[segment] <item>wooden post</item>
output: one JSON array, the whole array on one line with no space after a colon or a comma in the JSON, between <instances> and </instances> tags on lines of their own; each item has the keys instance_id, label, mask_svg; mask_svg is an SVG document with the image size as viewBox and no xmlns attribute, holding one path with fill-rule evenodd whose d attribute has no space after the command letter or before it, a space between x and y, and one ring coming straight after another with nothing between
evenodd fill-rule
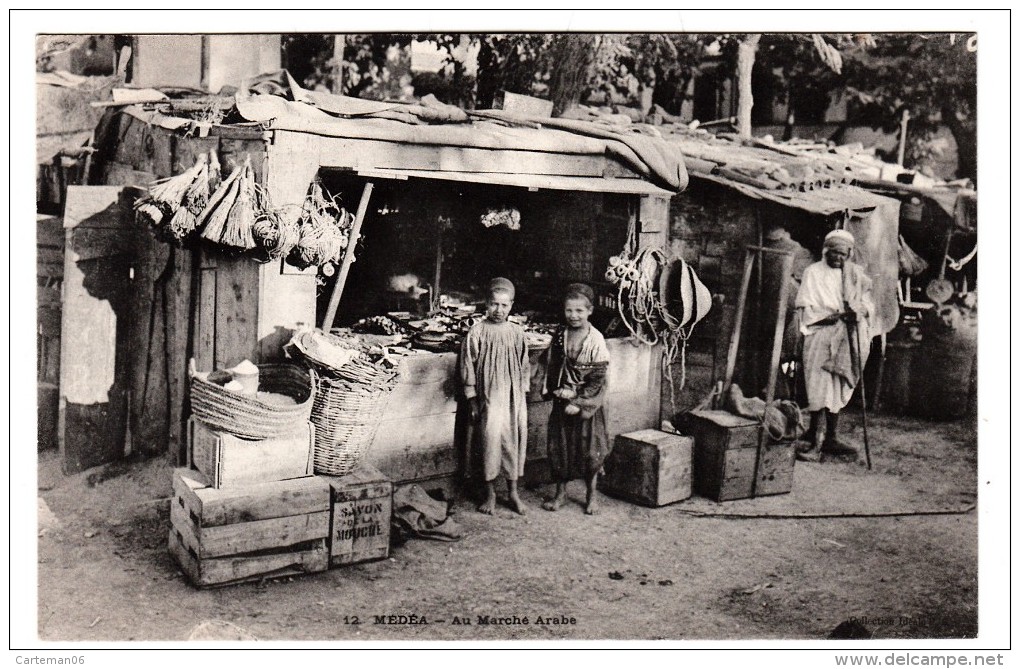
<instances>
[{"instance_id":1,"label":"wooden post","mask_svg":"<svg viewBox=\"0 0 1020 669\"><path fill-rule=\"evenodd\" d=\"M776 323L774 333L765 403L766 411L773 400L781 353L786 321L786 314L788 307L788 299L789 279L792 272L793 255L788 252L782 251L781 281L777 305ZM765 436L764 411L759 429L752 486L752 497L756 496L759 470Z\"/></svg>"},{"instance_id":2,"label":"wooden post","mask_svg":"<svg viewBox=\"0 0 1020 669\"><path fill-rule=\"evenodd\" d=\"M322 325L322 329L327 332L331 329L335 319L339 303L354 256L355 249L360 235L360 231L367 209L374 186L372 182L366 182L356 214L345 253Z\"/></svg>"},{"instance_id":3,"label":"wooden post","mask_svg":"<svg viewBox=\"0 0 1020 669\"><path fill-rule=\"evenodd\" d=\"M733 377L735 372L736 360L738 352L744 313L753 265L754 252L749 247L746 251L744 269L736 309L736 314L728 351L726 368L724 379L723 392L727 392L732 383Z\"/></svg>"}]
</instances>

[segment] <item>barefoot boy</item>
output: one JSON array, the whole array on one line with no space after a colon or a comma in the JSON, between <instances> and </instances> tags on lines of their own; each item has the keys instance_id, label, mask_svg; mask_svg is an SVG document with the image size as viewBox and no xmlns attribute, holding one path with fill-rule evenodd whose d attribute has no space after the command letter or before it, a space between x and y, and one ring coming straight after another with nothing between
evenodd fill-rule
<instances>
[{"instance_id":1,"label":"barefoot boy","mask_svg":"<svg viewBox=\"0 0 1020 669\"><path fill-rule=\"evenodd\" d=\"M468 402L474 427L474 443L467 446L480 454L486 487L486 499L478 508L481 513L492 514L496 505L495 479L502 473L508 482L509 507L523 516L526 510L518 495L517 480L524 472L527 430L526 397L530 382L528 352L523 328L507 320L513 304L515 290L513 284L505 278L496 278L490 282L486 307L486 319L473 326L465 337L461 351L460 370L465 396Z\"/></svg>"},{"instance_id":2,"label":"barefoot boy","mask_svg":"<svg viewBox=\"0 0 1020 669\"><path fill-rule=\"evenodd\" d=\"M564 301L565 326L558 331L550 350L547 387L555 399L548 427L548 450L551 473L556 485L555 496L543 503L543 509L557 511L566 499L566 482L583 477L587 487L585 513L591 515L597 512L596 479L610 450L605 413L603 405L607 388L608 349L602 334L587 321L593 312L594 293L588 285L572 283L567 289Z\"/></svg>"}]
</instances>

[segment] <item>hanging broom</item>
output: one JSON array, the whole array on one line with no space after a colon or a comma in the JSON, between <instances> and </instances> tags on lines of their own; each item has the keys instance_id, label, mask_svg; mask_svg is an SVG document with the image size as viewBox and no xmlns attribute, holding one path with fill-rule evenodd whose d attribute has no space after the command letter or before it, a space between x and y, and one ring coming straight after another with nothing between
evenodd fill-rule
<instances>
[{"instance_id":1,"label":"hanging broom","mask_svg":"<svg viewBox=\"0 0 1020 669\"><path fill-rule=\"evenodd\" d=\"M203 175L207 174L207 158L202 154L193 166L178 175L154 182L148 187L148 195L135 204L136 213L141 219L146 220L173 239L179 241L194 229L193 213L187 210L189 193L198 198L204 183L207 189L207 183Z\"/></svg>"},{"instance_id":2,"label":"hanging broom","mask_svg":"<svg viewBox=\"0 0 1020 669\"><path fill-rule=\"evenodd\" d=\"M255 248L255 241L252 234L252 229L255 222L255 209L254 176L249 157L245 162L242 172L238 180L238 194L228 213L220 241L223 245L249 250Z\"/></svg>"},{"instance_id":3,"label":"hanging broom","mask_svg":"<svg viewBox=\"0 0 1020 669\"><path fill-rule=\"evenodd\" d=\"M208 205L203 213L199 223L202 228L201 237L219 243L223 235L230 209L238 196L240 176L244 169L242 165L234 169L228 177L219 186L210 199Z\"/></svg>"},{"instance_id":4,"label":"hanging broom","mask_svg":"<svg viewBox=\"0 0 1020 669\"><path fill-rule=\"evenodd\" d=\"M174 213L167 227L168 231L175 239L182 240L188 236L197 228L198 218L208 204L209 196L209 172L207 155L201 154L196 165L197 171L191 184L185 193L180 205Z\"/></svg>"}]
</instances>

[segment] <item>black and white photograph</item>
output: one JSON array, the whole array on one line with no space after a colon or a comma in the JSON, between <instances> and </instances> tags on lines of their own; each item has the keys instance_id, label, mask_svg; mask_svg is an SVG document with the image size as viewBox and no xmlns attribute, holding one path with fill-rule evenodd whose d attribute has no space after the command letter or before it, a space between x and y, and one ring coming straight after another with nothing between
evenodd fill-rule
<instances>
[{"instance_id":1,"label":"black and white photograph","mask_svg":"<svg viewBox=\"0 0 1020 669\"><path fill-rule=\"evenodd\" d=\"M159 650L267 649L690 649L701 663L751 661L756 648L784 666L1005 665L1011 648L1009 370L1009 11L739 11L137 10L11 12L11 63L11 660L21 664L155 662ZM978 176L988 197L979 245ZM20 226L35 207L35 239Z\"/></svg>"}]
</instances>

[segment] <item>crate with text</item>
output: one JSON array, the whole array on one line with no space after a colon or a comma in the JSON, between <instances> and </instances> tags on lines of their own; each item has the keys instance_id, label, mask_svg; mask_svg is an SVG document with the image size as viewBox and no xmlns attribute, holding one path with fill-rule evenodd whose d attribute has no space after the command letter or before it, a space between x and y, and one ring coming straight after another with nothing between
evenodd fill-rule
<instances>
[{"instance_id":1,"label":"crate with text","mask_svg":"<svg viewBox=\"0 0 1020 669\"><path fill-rule=\"evenodd\" d=\"M356 470L343 477L319 475L318 478L327 483L331 492L331 515L329 552L331 567L386 558L389 554L390 527L392 512L392 482L372 466L362 463Z\"/></svg>"},{"instance_id":2,"label":"crate with text","mask_svg":"<svg viewBox=\"0 0 1020 669\"><path fill-rule=\"evenodd\" d=\"M716 501L723 501L787 493L792 490L795 458L794 445L789 442L775 442L763 434L760 458L758 452L760 422L723 411L711 410L696 410L689 414L689 429L694 438L694 480L697 493ZM757 460L757 482L755 485L755 470Z\"/></svg>"},{"instance_id":3,"label":"crate with text","mask_svg":"<svg viewBox=\"0 0 1020 669\"><path fill-rule=\"evenodd\" d=\"M217 488L236 487L308 476L313 473L313 429L311 423L306 423L289 435L265 440L254 440L244 439L228 433L215 430L193 416L188 422L188 441L189 461L193 467L207 477L211 486Z\"/></svg>"},{"instance_id":4,"label":"crate with text","mask_svg":"<svg viewBox=\"0 0 1020 669\"><path fill-rule=\"evenodd\" d=\"M691 496L692 486L691 480L692 438L655 429L646 429L617 436L612 451L604 463L604 474L600 480L600 489L609 494L644 505L654 507L684 500Z\"/></svg>"},{"instance_id":5,"label":"crate with text","mask_svg":"<svg viewBox=\"0 0 1020 669\"><path fill-rule=\"evenodd\" d=\"M249 580L323 571L328 568L327 538L329 533L330 489L325 482L313 476L227 489L214 489L199 471L180 468L174 470L169 549L193 584L201 587L230 584Z\"/></svg>"}]
</instances>

